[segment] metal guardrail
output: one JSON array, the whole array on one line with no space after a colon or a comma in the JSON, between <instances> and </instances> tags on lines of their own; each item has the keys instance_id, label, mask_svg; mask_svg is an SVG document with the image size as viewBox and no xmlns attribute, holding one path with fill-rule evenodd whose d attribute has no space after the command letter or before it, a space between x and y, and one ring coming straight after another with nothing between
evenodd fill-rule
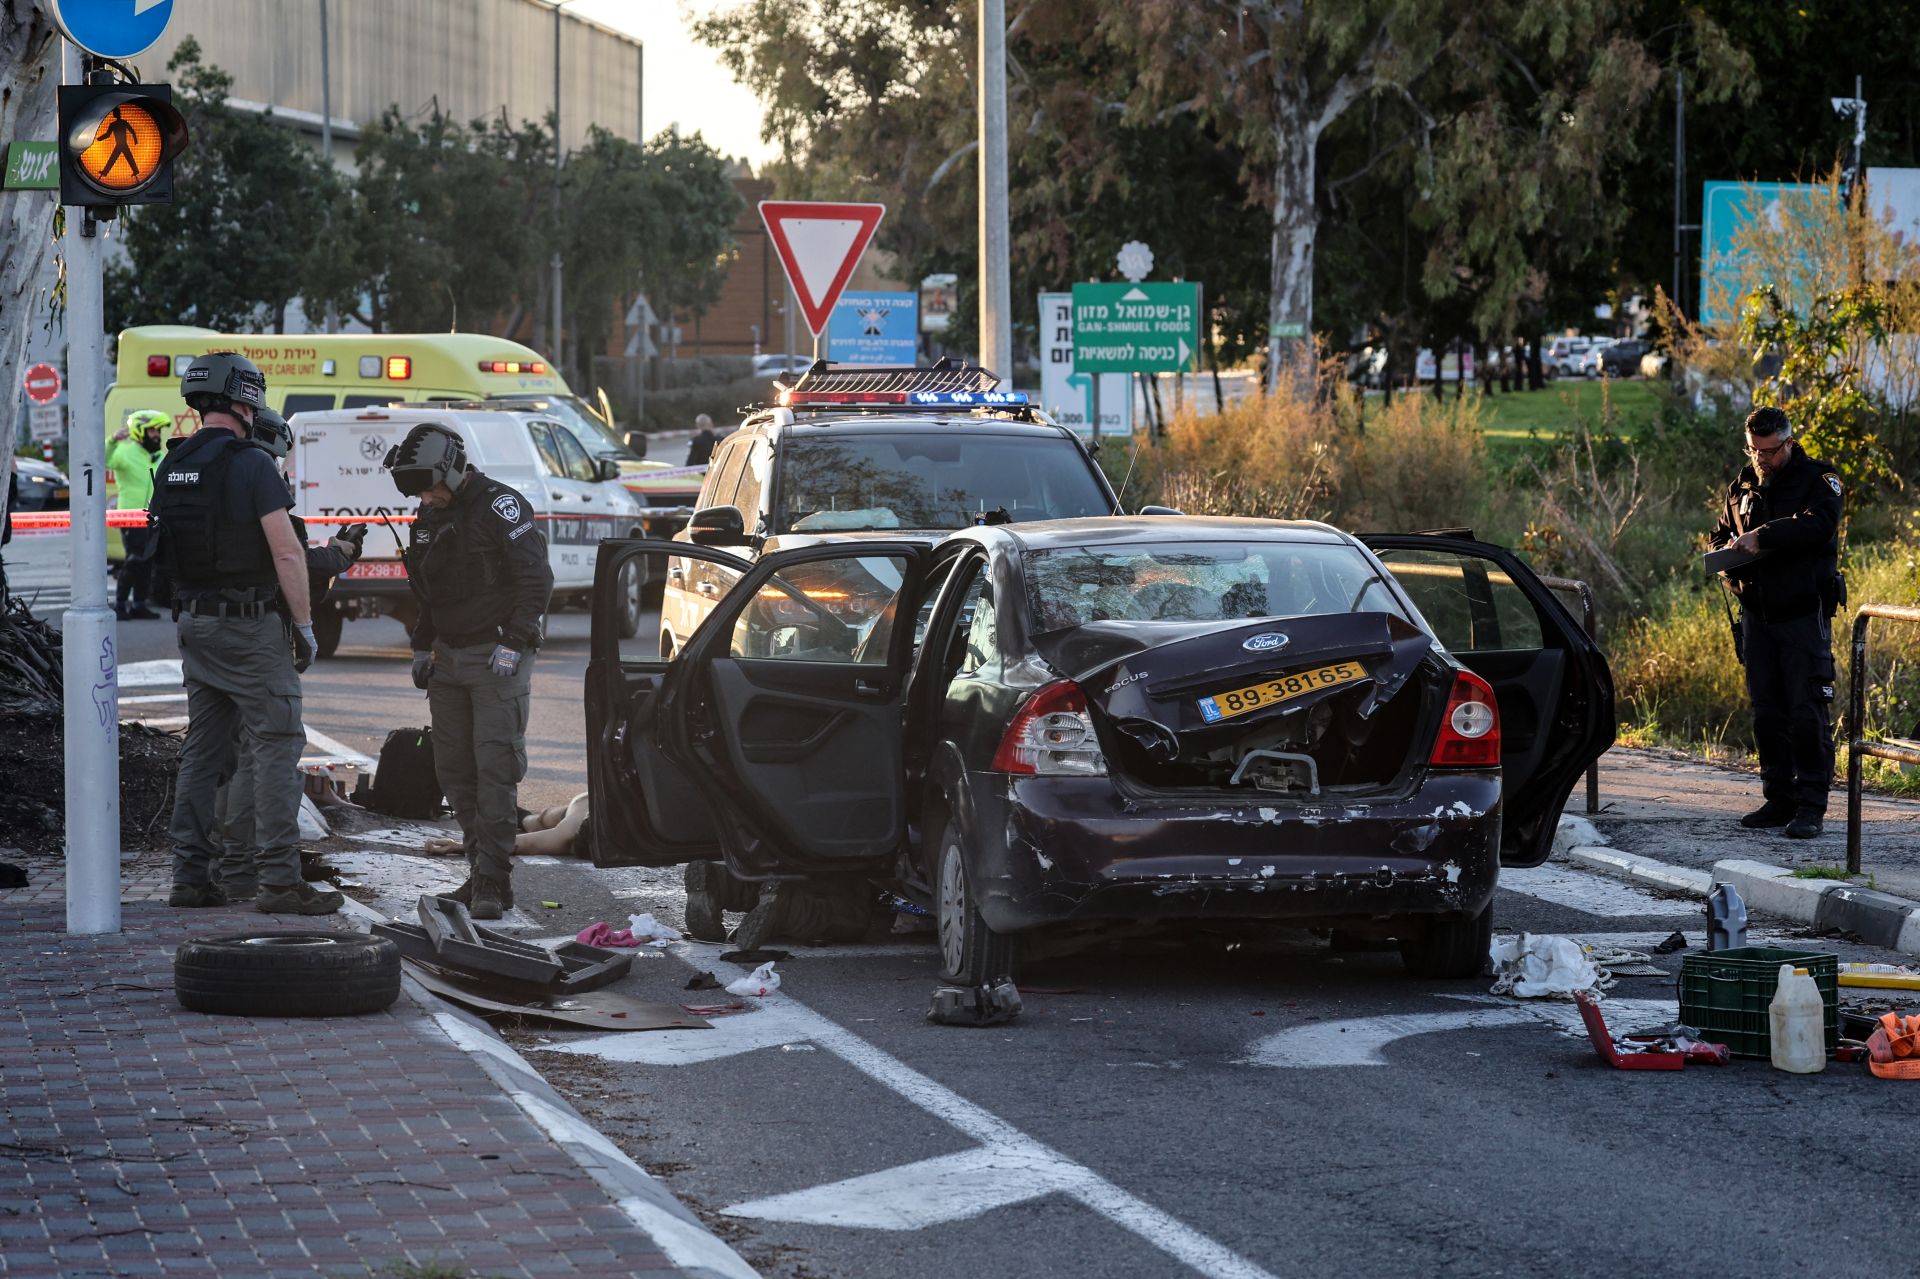
<instances>
[{"instance_id":1,"label":"metal guardrail","mask_svg":"<svg viewBox=\"0 0 1920 1279\"><path fill-rule=\"evenodd\" d=\"M1580 602L1580 618L1583 629L1589 637L1597 639L1597 609L1593 590L1586 581L1547 576L1541 576L1540 581L1552 591L1575 594ZM1597 760L1589 765L1586 777L1586 795L1585 812L1590 815L1600 812Z\"/></svg>"},{"instance_id":2,"label":"metal guardrail","mask_svg":"<svg viewBox=\"0 0 1920 1279\"><path fill-rule=\"evenodd\" d=\"M1862 760L1869 756L1905 764L1920 765L1920 741L1907 738L1890 738L1874 741L1865 739L1865 678L1868 654L1867 641L1868 622L1872 619L1920 623L1920 607L1868 603L1860 606L1853 624L1849 676L1850 683L1847 722L1848 752L1847 813L1847 845L1848 873L1861 873L1861 852Z\"/></svg>"}]
</instances>

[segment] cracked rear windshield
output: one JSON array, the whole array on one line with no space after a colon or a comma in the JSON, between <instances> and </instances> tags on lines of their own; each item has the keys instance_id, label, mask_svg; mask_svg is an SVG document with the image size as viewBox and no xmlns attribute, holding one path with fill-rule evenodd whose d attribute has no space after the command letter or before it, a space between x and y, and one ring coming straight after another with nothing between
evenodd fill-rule
<instances>
[{"instance_id":1,"label":"cracked rear windshield","mask_svg":"<svg viewBox=\"0 0 1920 1279\"><path fill-rule=\"evenodd\" d=\"M972 525L982 514L1004 511L1008 521L1112 515L1108 500L1077 444L1065 439L968 433L966 425L955 425L952 434L917 433L895 437L871 435L791 440L783 451L780 532L834 532L897 529L955 529Z\"/></svg>"},{"instance_id":2,"label":"cracked rear windshield","mask_svg":"<svg viewBox=\"0 0 1920 1279\"><path fill-rule=\"evenodd\" d=\"M1022 557L1035 633L1103 621L1226 621L1378 611L1411 620L1367 558L1351 547L1320 543L1262 541L1179 543L1027 550Z\"/></svg>"}]
</instances>

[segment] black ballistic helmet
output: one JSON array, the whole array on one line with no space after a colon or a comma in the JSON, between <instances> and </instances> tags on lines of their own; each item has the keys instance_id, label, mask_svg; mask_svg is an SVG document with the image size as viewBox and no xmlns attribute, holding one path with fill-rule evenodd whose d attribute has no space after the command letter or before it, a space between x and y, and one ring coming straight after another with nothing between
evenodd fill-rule
<instances>
[{"instance_id":1,"label":"black ballistic helmet","mask_svg":"<svg viewBox=\"0 0 1920 1279\"><path fill-rule=\"evenodd\" d=\"M456 432L438 424L421 424L411 429L401 444L389 450L382 466L391 473L399 493L411 497L416 496L443 482L450 490L457 491L464 479L466 456L463 440Z\"/></svg>"},{"instance_id":2,"label":"black ballistic helmet","mask_svg":"<svg viewBox=\"0 0 1920 1279\"><path fill-rule=\"evenodd\" d=\"M265 396L266 384L264 376L253 362L235 352L211 352L194 359L182 376L181 393L188 404L198 412L229 411L234 404L246 404L258 411L267 407Z\"/></svg>"},{"instance_id":3,"label":"black ballistic helmet","mask_svg":"<svg viewBox=\"0 0 1920 1279\"><path fill-rule=\"evenodd\" d=\"M256 410L249 435L277 459L284 459L289 455L292 441L291 428L285 418L276 411L264 407Z\"/></svg>"}]
</instances>

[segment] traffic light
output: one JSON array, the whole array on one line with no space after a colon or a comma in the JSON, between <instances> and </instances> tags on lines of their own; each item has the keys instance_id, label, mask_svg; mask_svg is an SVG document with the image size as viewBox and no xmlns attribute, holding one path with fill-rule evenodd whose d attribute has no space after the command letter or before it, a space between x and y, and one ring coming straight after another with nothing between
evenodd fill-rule
<instances>
[{"instance_id":1,"label":"traffic light","mask_svg":"<svg viewBox=\"0 0 1920 1279\"><path fill-rule=\"evenodd\" d=\"M60 202L66 205L109 206L142 203L171 203L173 196L172 160L187 146L188 132L184 116L172 105L170 85L60 85L58 99Z\"/></svg>"}]
</instances>

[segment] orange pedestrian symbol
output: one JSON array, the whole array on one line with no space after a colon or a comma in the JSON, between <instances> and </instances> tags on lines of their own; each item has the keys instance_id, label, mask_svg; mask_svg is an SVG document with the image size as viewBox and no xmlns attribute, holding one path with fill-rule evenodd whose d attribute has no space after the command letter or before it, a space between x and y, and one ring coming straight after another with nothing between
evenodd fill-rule
<instances>
[{"instance_id":1,"label":"orange pedestrian symbol","mask_svg":"<svg viewBox=\"0 0 1920 1279\"><path fill-rule=\"evenodd\" d=\"M165 132L150 107L138 101L117 103L101 120L92 142L80 156L80 166L91 183L102 191L119 193L136 191L146 184L166 157Z\"/></svg>"}]
</instances>

